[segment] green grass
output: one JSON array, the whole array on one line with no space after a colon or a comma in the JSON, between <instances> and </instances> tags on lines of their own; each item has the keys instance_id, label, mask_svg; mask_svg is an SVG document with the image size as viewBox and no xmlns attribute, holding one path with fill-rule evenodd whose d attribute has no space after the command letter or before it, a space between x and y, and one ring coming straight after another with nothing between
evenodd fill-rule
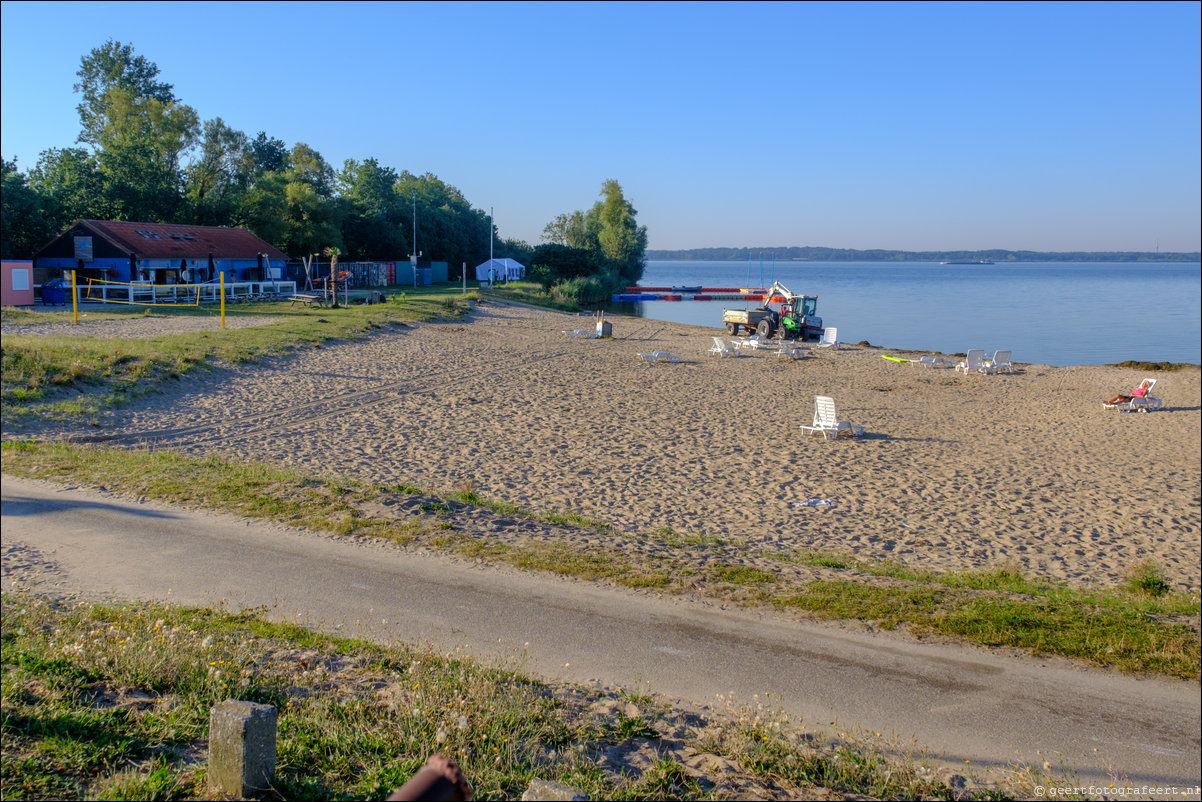
<instances>
[{"instance_id":1,"label":"green grass","mask_svg":"<svg viewBox=\"0 0 1202 802\"><path fill-rule=\"evenodd\" d=\"M733 705L708 716L687 716L654 696L541 683L508 667L478 662L458 650L437 654L408 646L386 647L269 621L270 610L187 608L154 604L66 605L23 592L2 597L2 776L5 799L214 799L205 782L209 710L229 697L273 705L278 709L277 773L270 799L379 799L405 783L433 751L443 752L461 765L480 799L516 799L534 777L579 787L595 799L732 799L748 782L769 790L767 798L802 798L819 786L845 794L892 798L945 798L951 796L952 773L916 753L855 736L828 743L805 734L772 708ZM647 770L608 771L600 758L611 749L650 745L655 753ZM684 765L682 756L699 752L727 762L737 774L713 777ZM1006 779L1012 796L1023 797L1030 779L1020 772ZM969 798L995 798L1003 792L986 785Z\"/></svg>"}]
</instances>

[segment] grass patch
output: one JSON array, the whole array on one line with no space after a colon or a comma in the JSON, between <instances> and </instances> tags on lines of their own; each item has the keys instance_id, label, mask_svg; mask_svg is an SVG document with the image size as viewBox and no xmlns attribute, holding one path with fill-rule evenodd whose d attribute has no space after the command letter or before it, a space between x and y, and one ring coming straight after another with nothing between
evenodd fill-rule
<instances>
[{"instance_id":1,"label":"grass patch","mask_svg":"<svg viewBox=\"0 0 1202 802\"><path fill-rule=\"evenodd\" d=\"M625 693L544 684L505 667L477 662L457 650L439 655L411 647L384 647L270 621L266 609L185 608L152 604L64 605L22 592L2 597L2 775L5 799L212 799L204 779L210 708L232 697L276 706L278 715L276 798L304 800L382 798L408 780L432 752L440 751L460 763L480 799L518 799L532 777L570 784L597 799L734 799L748 782L772 791L756 798L804 799L815 786L879 798L948 798L956 782L950 773L912 754L884 758L878 745L847 736L832 744L804 736L782 715L763 708L733 707L707 718L688 716L642 693L636 710ZM657 747L647 770L607 771L601 757L614 747L638 749L648 741ZM684 765L684 755L706 751L736 767L737 776L714 777ZM997 791L983 790L964 798L991 798Z\"/></svg>"}]
</instances>

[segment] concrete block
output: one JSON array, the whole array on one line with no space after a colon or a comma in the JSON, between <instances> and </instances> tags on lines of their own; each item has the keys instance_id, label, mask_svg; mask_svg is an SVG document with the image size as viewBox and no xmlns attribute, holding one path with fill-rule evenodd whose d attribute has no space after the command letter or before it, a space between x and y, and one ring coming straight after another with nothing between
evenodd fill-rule
<instances>
[{"instance_id":1,"label":"concrete block","mask_svg":"<svg viewBox=\"0 0 1202 802\"><path fill-rule=\"evenodd\" d=\"M525 802L587 802L589 796L582 790L557 782L538 779L533 779L520 798Z\"/></svg>"},{"instance_id":2,"label":"concrete block","mask_svg":"<svg viewBox=\"0 0 1202 802\"><path fill-rule=\"evenodd\" d=\"M216 792L245 797L267 790L273 780L276 767L276 753L278 713L275 706L235 700L226 700L212 708L210 717L209 752L207 779L210 789Z\"/></svg>"}]
</instances>

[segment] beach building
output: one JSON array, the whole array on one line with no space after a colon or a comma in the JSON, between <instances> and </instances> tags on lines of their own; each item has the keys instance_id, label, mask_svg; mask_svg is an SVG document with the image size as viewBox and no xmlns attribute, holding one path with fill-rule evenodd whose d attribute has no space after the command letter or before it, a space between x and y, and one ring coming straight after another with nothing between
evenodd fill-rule
<instances>
[{"instance_id":1,"label":"beach building","mask_svg":"<svg viewBox=\"0 0 1202 802\"><path fill-rule=\"evenodd\" d=\"M34 255L34 281L39 284L65 275L65 271L76 270L78 280L95 279L122 282L146 282L152 284L196 284L218 281L218 274L225 272L225 282L286 280L287 256L246 229L208 226L90 220L79 220Z\"/></svg>"}]
</instances>

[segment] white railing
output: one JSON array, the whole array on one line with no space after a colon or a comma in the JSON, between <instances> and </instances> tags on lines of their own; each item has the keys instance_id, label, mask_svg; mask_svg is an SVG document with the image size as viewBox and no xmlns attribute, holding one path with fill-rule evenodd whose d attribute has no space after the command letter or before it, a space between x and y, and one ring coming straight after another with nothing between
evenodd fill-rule
<instances>
[{"instance_id":1,"label":"white railing","mask_svg":"<svg viewBox=\"0 0 1202 802\"><path fill-rule=\"evenodd\" d=\"M78 285L78 299L80 303L101 302L144 304L192 304L199 303L214 303L220 300L221 290L219 283L167 285L133 282L126 284L92 284L82 283ZM272 281L229 282L224 285L226 302L265 300L290 296L296 293L296 281Z\"/></svg>"}]
</instances>

